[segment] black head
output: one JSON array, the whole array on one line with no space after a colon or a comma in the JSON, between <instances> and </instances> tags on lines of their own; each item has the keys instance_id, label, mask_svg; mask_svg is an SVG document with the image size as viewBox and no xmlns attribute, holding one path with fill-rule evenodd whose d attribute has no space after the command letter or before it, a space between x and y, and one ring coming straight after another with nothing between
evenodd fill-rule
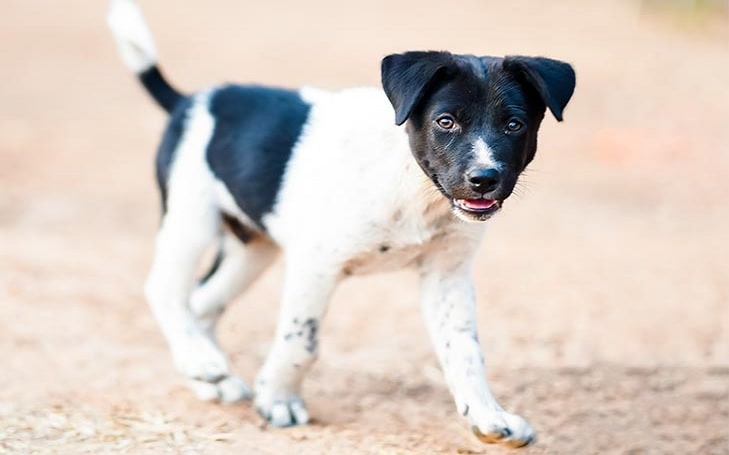
<instances>
[{"instance_id":1,"label":"black head","mask_svg":"<svg viewBox=\"0 0 729 455\"><path fill-rule=\"evenodd\" d=\"M559 61L538 57L508 56L504 58L455 55L445 52L408 52L387 56L382 62L382 81L384 89L394 108L398 126L406 122L412 151L418 163L444 195L450 199L457 214L462 218L473 221L484 221L498 210L511 193L520 174L533 159L536 151L538 130L547 108L561 122L562 113L574 90L575 74L571 66Z\"/></svg>"}]
</instances>

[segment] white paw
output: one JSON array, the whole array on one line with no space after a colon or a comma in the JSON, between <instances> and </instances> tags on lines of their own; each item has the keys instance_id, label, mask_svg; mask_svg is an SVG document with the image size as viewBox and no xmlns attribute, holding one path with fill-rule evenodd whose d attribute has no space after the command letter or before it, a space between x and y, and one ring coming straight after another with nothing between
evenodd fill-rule
<instances>
[{"instance_id":1,"label":"white paw","mask_svg":"<svg viewBox=\"0 0 729 455\"><path fill-rule=\"evenodd\" d=\"M222 379L216 382L209 382L193 379L188 379L188 385L198 399L206 401L218 401L222 403L232 403L249 399L252 397L252 392L246 383L240 377L232 376L226 376Z\"/></svg>"},{"instance_id":2,"label":"white paw","mask_svg":"<svg viewBox=\"0 0 729 455\"><path fill-rule=\"evenodd\" d=\"M303 401L298 395L291 393L272 393L258 386L256 392L255 401L255 405L257 412L272 425L279 427L286 427L296 425L302 425L308 423L309 419L309 414Z\"/></svg>"},{"instance_id":3,"label":"white paw","mask_svg":"<svg viewBox=\"0 0 729 455\"><path fill-rule=\"evenodd\" d=\"M513 447L520 447L525 446L535 441L536 437L535 433L529 424L520 416L503 411L499 411L482 408L477 408L473 409L469 409L467 416L473 432L482 442L491 443L499 443Z\"/></svg>"},{"instance_id":4,"label":"white paw","mask_svg":"<svg viewBox=\"0 0 729 455\"><path fill-rule=\"evenodd\" d=\"M172 352L175 364L178 370L189 379L202 381L209 383L216 383L222 380L229 375L229 370L228 363L224 355L220 350L210 339L201 335L196 337L191 337L172 345Z\"/></svg>"}]
</instances>

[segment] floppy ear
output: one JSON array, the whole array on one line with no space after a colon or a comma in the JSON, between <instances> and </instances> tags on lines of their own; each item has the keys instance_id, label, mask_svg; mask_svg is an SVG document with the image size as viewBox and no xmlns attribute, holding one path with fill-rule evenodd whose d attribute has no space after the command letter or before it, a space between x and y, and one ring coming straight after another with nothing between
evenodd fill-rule
<instances>
[{"instance_id":1,"label":"floppy ear","mask_svg":"<svg viewBox=\"0 0 729 455\"><path fill-rule=\"evenodd\" d=\"M434 83L447 73L448 68L452 68L454 64L453 56L449 53L432 51L424 52L419 51L388 55L382 60L381 69L382 82L385 93L393 106L396 114L396 124L401 125L407 120L429 89L433 87Z\"/></svg>"},{"instance_id":2,"label":"floppy ear","mask_svg":"<svg viewBox=\"0 0 729 455\"><path fill-rule=\"evenodd\" d=\"M569 64L556 60L540 57L507 56L504 60L504 68L513 71L524 77L527 83L533 86L551 112L558 121L563 121L562 113L572 95L575 87L575 72Z\"/></svg>"}]
</instances>

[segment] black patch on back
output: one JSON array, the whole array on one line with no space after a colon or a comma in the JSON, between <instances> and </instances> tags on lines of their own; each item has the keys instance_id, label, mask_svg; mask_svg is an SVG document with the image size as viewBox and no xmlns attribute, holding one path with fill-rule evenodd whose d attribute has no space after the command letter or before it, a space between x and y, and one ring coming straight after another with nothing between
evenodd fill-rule
<instances>
[{"instance_id":1,"label":"black patch on back","mask_svg":"<svg viewBox=\"0 0 729 455\"><path fill-rule=\"evenodd\" d=\"M293 148L299 137L311 107L295 91L254 86L240 86L230 85L215 91L210 101L210 111L215 119L214 133L207 150L207 159L215 176L223 182L239 207L263 230L262 217L271 211L279 191L282 178Z\"/></svg>"},{"instance_id":2,"label":"black patch on back","mask_svg":"<svg viewBox=\"0 0 729 455\"><path fill-rule=\"evenodd\" d=\"M159 190L160 190L163 214L166 210L167 192L167 184L169 177L171 165L173 161L175 152L185 128L185 123L188 109L192 106L192 102L190 98L184 98L178 103L172 112L157 153L156 160L156 177Z\"/></svg>"}]
</instances>

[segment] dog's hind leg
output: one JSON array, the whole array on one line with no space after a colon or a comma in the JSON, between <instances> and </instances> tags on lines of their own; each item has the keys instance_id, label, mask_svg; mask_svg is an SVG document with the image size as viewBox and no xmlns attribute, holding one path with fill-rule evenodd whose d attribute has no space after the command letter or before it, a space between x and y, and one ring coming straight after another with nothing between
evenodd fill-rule
<instances>
[{"instance_id":1,"label":"dog's hind leg","mask_svg":"<svg viewBox=\"0 0 729 455\"><path fill-rule=\"evenodd\" d=\"M218 217L215 207L211 204L204 208L194 203L184 207L170 206L164 218L156 239L154 260L145 287L145 292L148 302L172 352L176 367L188 378L212 382L216 382L227 375L228 367L226 359L197 321L189 306L189 298L198 264L207 247L213 242L218 234Z\"/></svg>"},{"instance_id":2,"label":"dog's hind leg","mask_svg":"<svg viewBox=\"0 0 729 455\"><path fill-rule=\"evenodd\" d=\"M223 235L218 256L212 272L196 288L193 292L190 301L190 306L193 313L202 327L214 338L214 332L218 321L224 310L227 303L245 290L270 264L275 257L278 250L272 242L260 235L243 242L233 235L230 231L226 230Z\"/></svg>"},{"instance_id":3,"label":"dog's hind leg","mask_svg":"<svg viewBox=\"0 0 729 455\"><path fill-rule=\"evenodd\" d=\"M222 238L218 257L211 273L198 286L193 292L190 301L190 308L200 326L214 344L218 346L215 334L216 325L228 302L247 288L271 262L278 252L273 243L261 236L257 236L244 243L227 230ZM243 380L229 374L221 382L210 382L203 379L188 378L188 384L198 398L205 400L219 400L225 402L231 402L249 398L252 394L249 388Z\"/></svg>"},{"instance_id":4,"label":"dog's hind leg","mask_svg":"<svg viewBox=\"0 0 729 455\"><path fill-rule=\"evenodd\" d=\"M190 292L194 282L198 263L205 250L218 234L217 213L211 205L207 213L198 213L194 220L189 214L176 214L174 207L168 210L157 238L154 262L146 286L146 295L155 316L168 342L177 369L186 377L188 384L198 398L205 400L216 400L231 402L249 398L251 394L250 389L244 381L231 374L226 357L220 349L215 340L199 321L189 304ZM225 260L216 274L228 270Z\"/></svg>"},{"instance_id":5,"label":"dog's hind leg","mask_svg":"<svg viewBox=\"0 0 729 455\"><path fill-rule=\"evenodd\" d=\"M245 397L249 388L239 379L231 375L226 357L200 324L190 308L190 296L195 284L198 265L205 252L220 236L221 214L215 192L216 182L206 162L205 153L214 128L214 120L208 110L208 95L204 92L195 96L185 116L185 127L177 142L169 169L159 169L169 176L161 182L166 210L156 239L154 260L145 287L145 294L156 319L168 343L177 369L192 383L206 385L205 394L195 390L201 398L216 398L209 395L211 390L224 401L232 401Z\"/></svg>"}]
</instances>

